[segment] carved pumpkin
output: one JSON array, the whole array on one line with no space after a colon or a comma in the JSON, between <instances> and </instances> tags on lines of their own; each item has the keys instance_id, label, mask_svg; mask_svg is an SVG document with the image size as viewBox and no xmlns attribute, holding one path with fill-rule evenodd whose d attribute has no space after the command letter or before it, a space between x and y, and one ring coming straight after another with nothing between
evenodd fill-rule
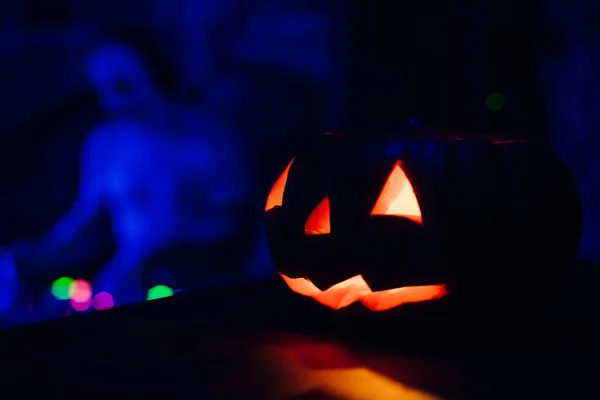
<instances>
[{"instance_id":1,"label":"carved pumpkin","mask_svg":"<svg viewBox=\"0 0 600 400\"><path fill-rule=\"evenodd\" d=\"M567 169L553 154L542 146L527 142L492 138L434 137L367 139L328 134L299 151L275 183L268 197L265 209L267 235L273 262L290 289L334 309L342 308L358 302L373 311L389 310L403 304L448 298L456 294L466 297L491 300L546 291L559 279L556 273L575 258L581 231L581 211L577 190Z\"/></svg>"}]
</instances>

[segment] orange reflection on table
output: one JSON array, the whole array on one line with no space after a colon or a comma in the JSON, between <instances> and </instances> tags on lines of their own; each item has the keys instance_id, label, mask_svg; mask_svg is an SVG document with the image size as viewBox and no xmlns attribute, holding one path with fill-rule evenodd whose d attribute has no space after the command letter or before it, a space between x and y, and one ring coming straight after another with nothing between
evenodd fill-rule
<instances>
[{"instance_id":1,"label":"orange reflection on table","mask_svg":"<svg viewBox=\"0 0 600 400\"><path fill-rule=\"evenodd\" d=\"M436 400L445 398L445 394L460 394L461 380L455 378L455 372L444 365L423 360L392 356L329 341L314 340L308 337L271 332L263 332L256 336L246 336L237 343L228 341L220 345L214 343L211 348L226 348L231 351L232 362L244 365L245 372L218 382L215 392L222 397L273 399L328 399L351 400L392 399Z\"/></svg>"}]
</instances>

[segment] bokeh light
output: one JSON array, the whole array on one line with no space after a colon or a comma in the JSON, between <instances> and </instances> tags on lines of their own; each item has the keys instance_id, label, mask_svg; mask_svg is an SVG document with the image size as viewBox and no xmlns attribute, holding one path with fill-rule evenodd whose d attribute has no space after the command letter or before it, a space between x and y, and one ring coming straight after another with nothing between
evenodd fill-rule
<instances>
[{"instance_id":1,"label":"bokeh light","mask_svg":"<svg viewBox=\"0 0 600 400\"><path fill-rule=\"evenodd\" d=\"M157 285L150 289L149 290L147 296L147 300L153 300L172 296L174 293L173 289L167 286L163 285Z\"/></svg>"},{"instance_id":2,"label":"bokeh light","mask_svg":"<svg viewBox=\"0 0 600 400\"><path fill-rule=\"evenodd\" d=\"M92 288L91 284L87 281L82 279L77 279L70 284L68 293L70 298L72 302L81 303L91 302L92 294Z\"/></svg>"},{"instance_id":3,"label":"bokeh light","mask_svg":"<svg viewBox=\"0 0 600 400\"><path fill-rule=\"evenodd\" d=\"M494 111L501 111L505 104L505 99L503 95L497 92L493 92L487 96L486 103L489 110Z\"/></svg>"},{"instance_id":4,"label":"bokeh light","mask_svg":"<svg viewBox=\"0 0 600 400\"><path fill-rule=\"evenodd\" d=\"M114 307L114 301L113 297L110 293L104 292L100 292L94 296L93 303L94 308L98 311L101 311L110 309Z\"/></svg>"},{"instance_id":5,"label":"bokeh light","mask_svg":"<svg viewBox=\"0 0 600 400\"><path fill-rule=\"evenodd\" d=\"M71 299L70 304L72 308L76 311L81 312L87 311L91 306L92 304L92 299L90 298L86 301L81 301L81 302Z\"/></svg>"},{"instance_id":6,"label":"bokeh light","mask_svg":"<svg viewBox=\"0 0 600 400\"><path fill-rule=\"evenodd\" d=\"M74 282L74 279L67 277L61 277L53 282L51 288L51 292L54 297L59 300L69 300L70 298L69 292L71 284Z\"/></svg>"}]
</instances>

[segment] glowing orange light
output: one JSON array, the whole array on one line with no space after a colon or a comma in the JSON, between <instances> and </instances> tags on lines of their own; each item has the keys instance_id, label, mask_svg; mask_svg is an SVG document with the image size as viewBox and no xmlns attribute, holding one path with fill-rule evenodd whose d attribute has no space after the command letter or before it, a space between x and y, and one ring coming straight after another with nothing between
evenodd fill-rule
<instances>
[{"instance_id":1,"label":"glowing orange light","mask_svg":"<svg viewBox=\"0 0 600 400\"><path fill-rule=\"evenodd\" d=\"M282 277L291 290L301 295L312 298L324 305L336 310L347 306L359 300L366 307L372 311L385 311L407 303L423 302L442 298L448 293L444 285L433 285L405 287L375 292L371 290L361 275L355 276L332 286L324 291L322 291L306 278L291 278L281 274Z\"/></svg>"},{"instance_id":2,"label":"glowing orange light","mask_svg":"<svg viewBox=\"0 0 600 400\"><path fill-rule=\"evenodd\" d=\"M398 161L394 166L392 171L386 182L370 215L391 215L404 217L412 220L417 223L422 224L421 210L412 186L404 171L402 169Z\"/></svg>"},{"instance_id":3,"label":"glowing orange light","mask_svg":"<svg viewBox=\"0 0 600 400\"><path fill-rule=\"evenodd\" d=\"M313 298L319 302L333 309L339 309L347 306L358 300L361 292L371 292L363 278L359 275L341 282L324 291L322 291L306 278L290 278L281 274L287 285L295 292L305 296Z\"/></svg>"},{"instance_id":4,"label":"glowing orange light","mask_svg":"<svg viewBox=\"0 0 600 400\"><path fill-rule=\"evenodd\" d=\"M373 311L382 311L391 309L406 303L414 303L440 299L448 293L445 285L426 285L422 286L413 286L397 288L382 291L374 292L362 296L359 300L366 307Z\"/></svg>"},{"instance_id":5,"label":"glowing orange light","mask_svg":"<svg viewBox=\"0 0 600 400\"><path fill-rule=\"evenodd\" d=\"M273 186L268 196L267 202L265 208L265 212L277 206L282 206L283 196L284 192L287 181L289 171L294 160L293 158L279 177Z\"/></svg>"},{"instance_id":6,"label":"glowing orange light","mask_svg":"<svg viewBox=\"0 0 600 400\"><path fill-rule=\"evenodd\" d=\"M331 230L330 229L330 209L329 200L327 195L314 209L309 216L305 225L305 234L310 235L316 235L329 234Z\"/></svg>"}]
</instances>

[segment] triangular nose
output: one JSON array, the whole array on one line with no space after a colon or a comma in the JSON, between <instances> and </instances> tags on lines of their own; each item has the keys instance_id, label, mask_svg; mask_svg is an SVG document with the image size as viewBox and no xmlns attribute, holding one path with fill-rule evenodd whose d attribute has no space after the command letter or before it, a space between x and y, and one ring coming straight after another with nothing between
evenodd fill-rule
<instances>
[{"instance_id":1,"label":"triangular nose","mask_svg":"<svg viewBox=\"0 0 600 400\"><path fill-rule=\"evenodd\" d=\"M420 207L412 186L408 178L402 168L400 162L396 162L379 196L370 215L390 215L404 217L412 220L420 224L422 223L421 212Z\"/></svg>"}]
</instances>

